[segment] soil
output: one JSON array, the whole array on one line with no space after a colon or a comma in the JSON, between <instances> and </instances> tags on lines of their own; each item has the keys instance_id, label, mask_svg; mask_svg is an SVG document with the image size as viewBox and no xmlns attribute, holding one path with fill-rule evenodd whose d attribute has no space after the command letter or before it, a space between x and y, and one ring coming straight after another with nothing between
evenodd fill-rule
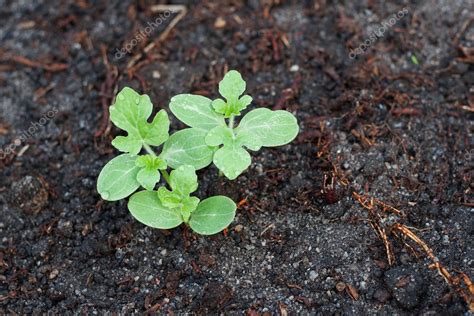
<instances>
[{"instance_id":1,"label":"soil","mask_svg":"<svg viewBox=\"0 0 474 316\"><path fill-rule=\"evenodd\" d=\"M468 0L404 1L221 1L185 2L188 11L176 25L168 27L180 14L155 11L152 1L63 1L57 2L0 0L0 143L3 149L0 164L0 314L76 313L239 314L453 314L469 313L465 284L450 284L434 269L428 268L433 262L422 248L396 227L405 227L418 236L453 276L474 276L473 174L474 170L473 123L474 93L473 49L474 43L473 2ZM171 96L185 92L217 97L217 84L228 69L240 70L256 106L293 111L302 129L296 141L283 147L264 149L253 155L253 166L233 183L219 179L213 166L200 171L200 198L218 193L230 195L241 207L227 232L210 237L197 236L183 226L170 231L150 230L131 217L124 202L102 202L94 187L101 168L117 154L109 141L122 132L110 126L106 112L116 92L126 85L151 96L156 110L167 109ZM400 11L400 19L373 42L370 34ZM367 40L367 46L355 56L349 53ZM148 25L154 21L153 31L137 40ZM130 53L117 54L122 47L131 48ZM173 131L184 126L172 120Z\"/></svg>"}]
</instances>

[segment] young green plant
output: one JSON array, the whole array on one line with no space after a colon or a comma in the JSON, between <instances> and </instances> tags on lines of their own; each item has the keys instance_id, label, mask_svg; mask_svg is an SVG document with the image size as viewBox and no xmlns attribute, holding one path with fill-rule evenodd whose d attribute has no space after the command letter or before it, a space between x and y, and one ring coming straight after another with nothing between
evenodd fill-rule
<instances>
[{"instance_id":1,"label":"young green plant","mask_svg":"<svg viewBox=\"0 0 474 316\"><path fill-rule=\"evenodd\" d=\"M222 230L232 222L235 216L236 206L232 200L224 196L215 196L203 200L191 195L198 187L196 171L206 167L212 163L230 180L235 179L251 165L251 157L247 150L257 151L264 147L274 147L289 143L297 136L299 129L296 118L289 112L281 110L274 111L264 108L255 109L247 113L236 127L235 119L253 101L249 95L243 95L247 85L238 72L233 70L227 73L219 84L219 92L223 98L212 100L203 96L188 94L177 95L171 99L170 108L173 114L189 127L169 136L169 121L167 113L163 110L159 111L150 124L148 121L153 109L152 103L147 95L140 95L129 88L124 88L117 96L115 104L110 107L110 116L113 123L118 127L127 132L128 136L118 136L112 141L112 145L123 153L109 162L100 173L97 185L98 191L104 200L116 201L130 196L128 207L132 215L143 224L160 229L168 229L176 227L183 223L189 225L197 233L207 235L214 234ZM156 147L163 145L162 154L156 155L152 147ZM166 182L155 191L157 184L162 179ZM141 185L145 190L134 193ZM168 168L174 169L168 174Z\"/></svg>"},{"instance_id":2,"label":"young green plant","mask_svg":"<svg viewBox=\"0 0 474 316\"><path fill-rule=\"evenodd\" d=\"M124 153L113 159L104 167L99 176L97 184L97 190L104 200L115 201L131 196L128 205L131 214L139 221L146 225L161 229L171 229L185 222L197 233L205 235L215 234L229 225L235 216L236 205L232 200L224 196L216 196L208 198L202 201L198 198L190 195L198 189L198 184L195 167L186 163L187 154L183 156L181 151L174 152L167 147L166 160L164 153L157 156L152 148L164 144L169 138L169 121L167 113L163 110L158 112L151 123L148 122L153 106L148 96L139 94L129 88L124 88L117 96L115 104L110 107L110 118L115 125L128 133L128 136L117 136L112 142L113 146ZM160 186L158 190L154 190L161 177L169 187ZM168 166L167 159L177 168L169 174L167 170ZM205 146L197 152L203 156L206 150L212 153L212 149ZM146 190L135 193L140 186ZM199 161L193 161L199 166ZM143 150L147 154L140 154ZM190 149L191 154L196 153Z\"/></svg>"},{"instance_id":3,"label":"young green plant","mask_svg":"<svg viewBox=\"0 0 474 316\"><path fill-rule=\"evenodd\" d=\"M187 94L177 95L171 99L170 108L172 112L177 118L190 127L189 134L199 134L203 136L184 146L185 151L196 146L206 145L213 149L212 162L228 179L234 180L251 165L251 156L247 150L257 151L264 147L275 147L289 143L297 136L299 129L296 118L289 112L282 110L273 111L266 108L258 108L249 112L241 119L239 124L235 128L235 118L241 115L241 111L245 110L252 101L252 97L243 94L246 89L246 84L239 72L232 70L227 73L219 84L219 92L224 99L220 98L213 101L203 96Z\"/></svg>"}]
</instances>

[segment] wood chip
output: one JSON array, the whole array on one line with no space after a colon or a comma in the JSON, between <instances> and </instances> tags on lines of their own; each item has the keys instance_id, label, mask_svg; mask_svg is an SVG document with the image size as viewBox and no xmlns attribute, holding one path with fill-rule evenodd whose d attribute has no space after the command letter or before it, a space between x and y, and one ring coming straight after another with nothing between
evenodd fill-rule
<instances>
[{"instance_id":1,"label":"wood chip","mask_svg":"<svg viewBox=\"0 0 474 316\"><path fill-rule=\"evenodd\" d=\"M219 17L215 20L214 25L214 27L218 29L224 28L226 26L226 22L224 18L220 17Z\"/></svg>"},{"instance_id":2,"label":"wood chip","mask_svg":"<svg viewBox=\"0 0 474 316\"><path fill-rule=\"evenodd\" d=\"M357 300L359 299L359 295L357 289L351 285L350 284L346 284L346 290L349 295L353 300Z\"/></svg>"}]
</instances>

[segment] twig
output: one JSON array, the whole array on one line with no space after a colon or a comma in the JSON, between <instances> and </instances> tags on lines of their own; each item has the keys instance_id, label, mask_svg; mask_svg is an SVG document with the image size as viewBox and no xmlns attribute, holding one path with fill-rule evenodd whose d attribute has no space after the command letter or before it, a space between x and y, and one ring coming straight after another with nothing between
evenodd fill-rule
<instances>
[{"instance_id":1,"label":"twig","mask_svg":"<svg viewBox=\"0 0 474 316\"><path fill-rule=\"evenodd\" d=\"M178 13L158 38L157 40L152 42L145 47L142 54L140 53L132 57L132 59L128 63L126 68L129 69L133 67L143 56L144 52L146 54L156 47L157 44L165 40L171 31L176 25L187 13L187 9L185 5L170 5L158 4L160 5L155 5L151 7L151 12L163 12L170 11L174 13L178 12Z\"/></svg>"},{"instance_id":2,"label":"twig","mask_svg":"<svg viewBox=\"0 0 474 316\"><path fill-rule=\"evenodd\" d=\"M16 55L12 55L8 54L5 59L11 61L33 68L40 68L50 72L57 72L66 70L68 68L68 64L60 63L56 63L46 64L26 58L26 57Z\"/></svg>"},{"instance_id":3,"label":"twig","mask_svg":"<svg viewBox=\"0 0 474 316\"><path fill-rule=\"evenodd\" d=\"M383 241L387 254L389 264L392 265L395 259L393 253L392 244L388 239L387 231L393 235L400 238L397 234L408 238L421 248L428 258L433 262L428 268L435 268L448 284L453 287L456 292L463 298L472 313L474 310L474 286L471 280L462 270L457 277L453 277L434 254L433 250L407 226L398 222L392 225L388 228L382 226L381 222L382 216L376 207L379 206L383 212L389 212L404 217L403 212L375 198L365 195L360 195L353 191L353 196L364 208L368 210L371 225ZM416 255L414 247L403 241L406 246Z\"/></svg>"}]
</instances>

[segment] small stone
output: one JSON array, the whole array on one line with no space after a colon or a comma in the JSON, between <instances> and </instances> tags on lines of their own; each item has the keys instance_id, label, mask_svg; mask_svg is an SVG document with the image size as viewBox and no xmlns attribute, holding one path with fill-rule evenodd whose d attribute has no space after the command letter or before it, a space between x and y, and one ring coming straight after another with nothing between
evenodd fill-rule
<instances>
[{"instance_id":1,"label":"small stone","mask_svg":"<svg viewBox=\"0 0 474 316\"><path fill-rule=\"evenodd\" d=\"M311 281L315 281L318 276L317 272L312 270L311 272L310 270L309 277Z\"/></svg>"},{"instance_id":2,"label":"small stone","mask_svg":"<svg viewBox=\"0 0 474 316\"><path fill-rule=\"evenodd\" d=\"M299 65L295 64L296 65L292 65L290 68L290 71L293 72L298 72L299 70Z\"/></svg>"},{"instance_id":3,"label":"small stone","mask_svg":"<svg viewBox=\"0 0 474 316\"><path fill-rule=\"evenodd\" d=\"M48 277L50 280L54 279L58 276L59 272L57 269L55 269L51 271Z\"/></svg>"},{"instance_id":4,"label":"small stone","mask_svg":"<svg viewBox=\"0 0 474 316\"><path fill-rule=\"evenodd\" d=\"M226 26L226 22L224 18L220 17L219 17L215 20L214 25L214 27L218 29L224 28Z\"/></svg>"},{"instance_id":5,"label":"small stone","mask_svg":"<svg viewBox=\"0 0 474 316\"><path fill-rule=\"evenodd\" d=\"M243 229L244 228L243 225L239 224L237 225L236 225L235 229L234 227L235 232L240 233Z\"/></svg>"},{"instance_id":6,"label":"small stone","mask_svg":"<svg viewBox=\"0 0 474 316\"><path fill-rule=\"evenodd\" d=\"M47 203L49 197L47 184L41 179L34 176L26 176L18 181L13 183L11 187L10 201L17 206L27 213L32 214L38 213Z\"/></svg>"},{"instance_id":7,"label":"small stone","mask_svg":"<svg viewBox=\"0 0 474 316\"><path fill-rule=\"evenodd\" d=\"M446 235L444 235L442 239L442 244L444 245L448 245L450 244L449 237Z\"/></svg>"},{"instance_id":8,"label":"small stone","mask_svg":"<svg viewBox=\"0 0 474 316\"><path fill-rule=\"evenodd\" d=\"M245 53L248 49L248 48L244 43L240 43L235 46L235 50L240 53Z\"/></svg>"},{"instance_id":9,"label":"small stone","mask_svg":"<svg viewBox=\"0 0 474 316\"><path fill-rule=\"evenodd\" d=\"M346 284L343 282L338 282L336 285L336 287L337 291L341 292L346 288Z\"/></svg>"}]
</instances>

